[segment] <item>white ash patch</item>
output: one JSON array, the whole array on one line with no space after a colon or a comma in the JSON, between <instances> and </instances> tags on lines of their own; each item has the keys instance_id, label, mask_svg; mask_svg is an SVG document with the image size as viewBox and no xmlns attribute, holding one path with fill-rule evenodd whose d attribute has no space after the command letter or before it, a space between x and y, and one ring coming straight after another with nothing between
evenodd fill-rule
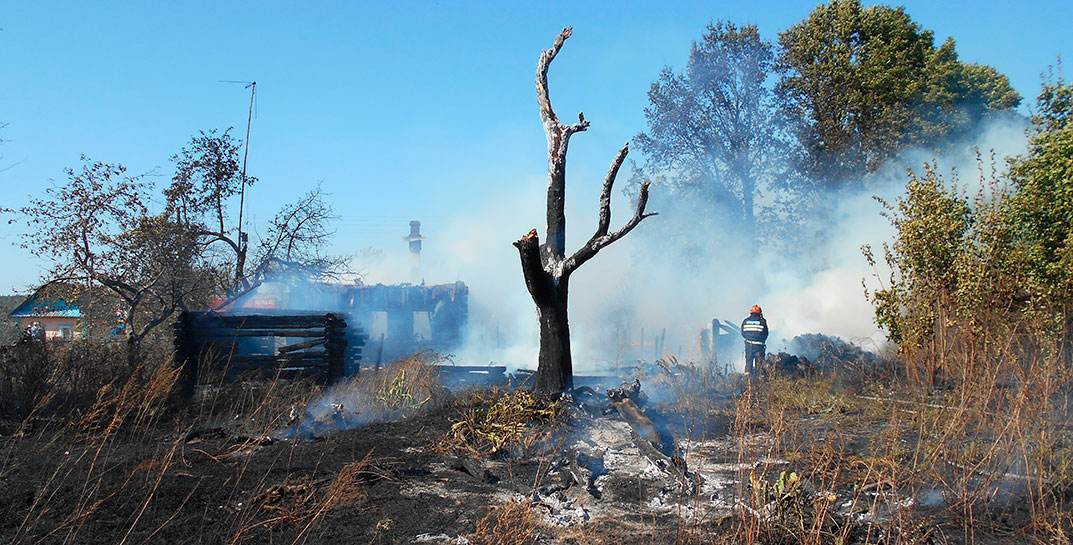
<instances>
[{"instance_id":1,"label":"white ash patch","mask_svg":"<svg viewBox=\"0 0 1073 545\"><path fill-rule=\"evenodd\" d=\"M434 535L425 533L415 536L411 543L435 543L451 545L469 545L470 541L464 536L451 537L446 534L438 534Z\"/></svg>"},{"instance_id":2,"label":"white ash patch","mask_svg":"<svg viewBox=\"0 0 1073 545\"><path fill-rule=\"evenodd\" d=\"M457 491L449 490L445 481L417 480L409 480L404 482L400 488L399 492L401 496L411 498L417 498L423 496L452 497L458 493Z\"/></svg>"},{"instance_id":3,"label":"white ash patch","mask_svg":"<svg viewBox=\"0 0 1073 545\"><path fill-rule=\"evenodd\" d=\"M568 494L569 490L542 497L537 505L544 514L545 520L554 525L562 527L574 526L588 522L591 518L589 511L585 505L585 499L577 497L573 494Z\"/></svg>"}]
</instances>

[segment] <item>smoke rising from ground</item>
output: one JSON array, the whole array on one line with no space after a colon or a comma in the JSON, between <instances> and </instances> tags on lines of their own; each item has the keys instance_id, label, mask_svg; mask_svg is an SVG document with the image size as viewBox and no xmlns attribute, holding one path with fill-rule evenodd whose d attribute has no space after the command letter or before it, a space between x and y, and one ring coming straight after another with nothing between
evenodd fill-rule
<instances>
[{"instance_id":1,"label":"smoke rising from ground","mask_svg":"<svg viewBox=\"0 0 1073 545\"><path fill-rule=\"evenodd\" d=\"M923 150L906 151L866 178L854 189L825 194L819 199L827 211L809 218L810 242L788 256L764 247L749 248L741 233L709 203L670 192L666 186L654 185L649 210L661 212L578 270L571 278L571 328L575 370L583 372L641 357L654 358L655 339L664 334L663 351L691 361L700 357L699 334L715 317L740 323L753 303L763 305L771 330L769 349L781 349L796 335L815 332L838 336L875 350L884 342L861 284L863 280L872 288L872 275L861 253L861 245L879 246L894 235L875 195L891 202L904 192L908 169L918 170L926 162L935 161L940 174L975 192L978 175L977 150L988 163L992 149L1001 172L1007 156L1024 152L1026 121L1012 114L983 122L969 137L947 143L940 154ZM443 225L426 224L421 277L429 284L462 280L470 286L470 327L468 343L454 355L459 363L480 364L494 362L514 367L535 367L537 349L537 323L535 309L524 286L513 241L535 226L543 236L545 177L538 173L515 178L511 188L489 188L487 200L462 211ZM568 181L568 252L584 242L596 225L596 190ZM402 241L397 248L385 248L381 257L357 264L369 282L395 283L410 278L410 261ZM632 202L624 195L615 195L613 225L619 225L633 210Z\"/></svg>"}]
</instances>

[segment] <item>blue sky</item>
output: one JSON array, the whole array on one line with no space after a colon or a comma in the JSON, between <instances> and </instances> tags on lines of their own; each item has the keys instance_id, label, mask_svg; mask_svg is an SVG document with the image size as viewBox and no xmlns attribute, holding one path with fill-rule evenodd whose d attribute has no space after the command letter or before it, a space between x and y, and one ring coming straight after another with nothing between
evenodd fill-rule
<instances>
[{"instance_id":1,"label":"blue sky","mask_svg":"<svg viewBox=\"0 0 1073 545\"><path fill-rule=\"evenodd\" d=\"M422 219L430 231L480 200L508 199L541 180L545 163L544 138L535 107L532 81L536 58L563 26L572 25L576 32L551 71L553 99L562 118L583 110L593 127L571 142L571 192L593 192L615 149L642 129L646 89L663 65L682 66L690 45L712 18L757 24L768 40L809 12L814 2L748 2L381 2L173 2L72 3L6 2L0 14L0 121L8 122L0 152L0 206L21 206L27 195L61 179L63 167L77 164L80 155L126 164L132 172L154 172L162 185L171 173L169 158L199 129L235 127L240 136L245 123L246 91L218 80L257 80L258 98L250 155L250 172L262 180L251 192L251 213L256 221L319 182L330 195L340 217L335 251L348 254L370 246L401 249L408 219ZM1030 104L1046 67L1072 51L1073 2L906 2L909 13L941 40L953 35L963 60L991 64L1008 75ZM13 228L0 224L0 293L26 290L39 276L39 266L19 247ZM518 235L505 232L504 245ZM535 218L542 202L533 202Z\"/></svg>"}]
</instances>

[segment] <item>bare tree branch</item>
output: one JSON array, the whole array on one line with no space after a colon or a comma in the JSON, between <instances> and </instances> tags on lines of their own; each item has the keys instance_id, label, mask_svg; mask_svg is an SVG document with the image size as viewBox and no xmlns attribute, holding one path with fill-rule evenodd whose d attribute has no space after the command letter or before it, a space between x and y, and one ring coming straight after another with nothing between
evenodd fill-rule
<instances>
[{"instance_id":1,"label":"bare tree branch","mask_svg":"<svg viewBox=\"0 0 1073 545\"><path fill-rule=\"evenodd\" d=\"M566 224L565 209L565 180L566 158L569 140L573 134L584 131L590 126L583 113L578 114L578 123L570 125L563 125L553 110L548 87L548 73L551 63L572 33L572 28L566 27L557 37L550 49L544 51L539 59L536 74L536 90L538 106L546 135L549 154L547 204L547 240L541 251L542 262L545 269L554 270L564 257Z\"/></svg>"},{"instance_id":2,"label":"bare tree branch","mask_svg":"<svg viewBox=\"0 0 1073 545\"><path fill-rule=\"evenodd\" d=\"M641 185L634 214L628 222L615 232L608 234L605 228L601 234L600 228L585 245L580 248L564 262L562 274L569 275L581 265L596 255L599 251L625 236L637 226L644 219L659 214L654 212L646 213L650 182L646 180ZM610 208L609 203L606 211L609 223L610 219ZM601 212L601 223L604 211L602 207Z\"/></svg>"},{"instance_id":3,"label":"bare tree branch","mask_svg":"<svg viewBox=\"0 0 1073 545\"><path fill-rule=\"evenodd\" d=\"M551 48L542 52L538 62L536 77L536 84L538 105L542 121L550 138L551 132L549 127L559 127L560 125L551 103L547 77L549 68L552 61L561 49L564 43L572 34L572 27L567 27L562 30L553 43Z\"/></svg>"},{"instance_id":4,"label":"bare tree branch","mask_svg":"<svg viewBox=\"0 0 1073 545\"><path fill-rule=\"evenodd\" d=\"M599 215L598 228L593 238L602 236L607 234L610 226L611 216L611 198L613 186L620 168L629 152L629 144L627 141L616 155L603 182L602 190L599 203L600 208Z\"/></svg>"},{"instance_id":5,"label":"bare tree branch","mask_svg":"<svg viewBox=\"0 0 1073 545\"><path fill-rule=\"evenodd\" d=\"M329 228L329 222L335 218L334 212L319 187L304 195L295 202L284 205L268 225L267 233L261 239L254 255L254 265L247 277L254 283L269 272L282 270L295 271L315 277L332 277L350 271L347 258L323 253L334 231Z\"/></svg>"}]
</instances>

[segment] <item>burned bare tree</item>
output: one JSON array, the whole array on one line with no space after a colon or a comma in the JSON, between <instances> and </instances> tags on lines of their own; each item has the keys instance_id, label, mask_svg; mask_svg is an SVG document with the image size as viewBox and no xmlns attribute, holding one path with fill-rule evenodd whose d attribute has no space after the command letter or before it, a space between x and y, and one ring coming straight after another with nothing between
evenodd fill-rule
<instances>
[{"instance_id":1,"label":"burned bare tree","mask_svg":"<svg viewBox=\"0 0 1073 545\"><path fill-rule=\"evenodd\" d=\"M295 272L307 277L332 276L348 271L349 257L326 254L325 249L335 232L328 226L335 218L334 211L330 204L324 200L322 191L319 187L302 196L294 202L283 205L268 224L253 255L253 266L249 274L251 281L255 282L267 275L282 272Z\"/></svg>"},{"instance_id":2,"label":"burned bare tree","mask_svg":"<svg viewBox=\"0 0 1073 545\"><path fill-rule=\"evenodd\" d=\"M617 231L610 231L612 190L619 170L628 153L628 143L621 148L614 158L602 185L597 230L584 245L567 258L565 250L566 240L565 192L567 150L570 137L576 133L585 131L590 125L581 113L576 124L561 123L552 107L548 87L549 66L573 31L569 26L558 35L551 48L541 53L536 72L536 91L539 110L546 134L549 154L548 173L546 242L541 245L535 228L513 244L517 247L526 285L537 307L540 330L540 349L535 391L545 394L555 394L572 388L572 369L568 317L568 292L570 275L601 250L627 234L644 219L655 214L646 212L649 182L642 183L633 217Z\"/></svg>"}]
</instances>

